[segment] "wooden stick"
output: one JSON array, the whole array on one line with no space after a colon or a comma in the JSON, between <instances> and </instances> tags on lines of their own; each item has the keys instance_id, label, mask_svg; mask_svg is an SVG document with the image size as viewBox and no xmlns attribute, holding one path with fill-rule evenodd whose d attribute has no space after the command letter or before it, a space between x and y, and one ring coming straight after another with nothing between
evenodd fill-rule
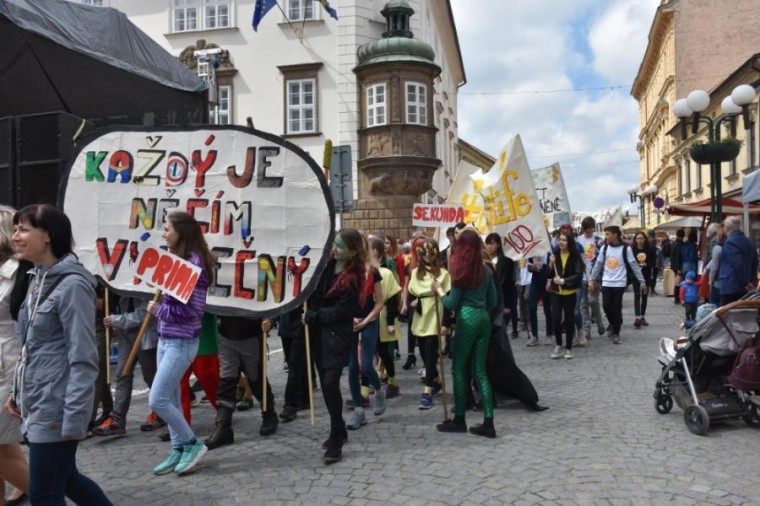
<instances>
[{"instance_id":1,"label":"wooden stick","mask_svg":"<svg viewBox=\"0 0 760 506\"><path fill-rule=\"evenodd\" d=\"M442 325L441 322L441 317L439 308L440 296L435 293L435 304L436 324L438 332L436 338L439 339L439 371L441 382L441 394L444 417L444 421L448 420L447 395L445 385L445 373L444 364L443 347L440 342Z\"/></svg>"},{"instance_id":2,"label":"wooden stick","mask_svg":"<svg viewBox=\"0 0 760 506\"><path fill-rule=\"evenodd\" d=\"M312 373L312 366L310 344L310 329L308 324L304 324L305 330L305 336L306 358L307 370L308 390L310 410L311 425L315 427L315 412L313 396ZM303 307L303 311L305 315L308 309L308 304L305 300Z\"/></svg>"},{"instance_id":3,"label":"wooden stick","mask_svg":"<svg viewBox=\"0 0 760 506\"><path fill-rule=\"evenodd\" d=\"M110 362L111 346L111 330L109 326L105 326L105 337L106 359L106 382L110 387L111 381L111 366ZM104 296L104 315L107 319L110 315L110 305L109 290L106 285Z\"/></svg>"},{"instance_id":4,"label":"wooden stick","mask_svg":"<svg viewBox=\"0 0 760 506\"><path fill-rule=\"evenodd\" d=\"M261 401L262 405L262 411L266 413L268 404L267 401L267 385L268 363L268 351L267 346L268 342L269 332L265 332L262 337L262 397Z\"/></svg>"},{"instance_id":5,"label":"wooden stick","mask_svg":"<svg viewBox=\"0 0 760 506\"><path fill-rule=\"evenodd\" d=\"M121 372L122 376L132 369L138 353L141 347L141 342L146 331L153 317L152 313L147 312L131 350L127 359ZM152 300L152 302L157 303L162 294L162 290L158 290Z\"/></svg>"}]
</instances>

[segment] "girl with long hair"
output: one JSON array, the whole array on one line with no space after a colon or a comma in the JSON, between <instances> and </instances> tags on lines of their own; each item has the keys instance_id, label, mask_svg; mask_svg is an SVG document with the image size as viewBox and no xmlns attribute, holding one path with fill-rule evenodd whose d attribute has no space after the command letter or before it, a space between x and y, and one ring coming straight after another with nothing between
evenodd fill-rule
<instances>
[{"instance_id":1,"label":"girl with long hair","mask_svg":"<svg viewBox=\"0 0 760 506\"><path fill-rule=\"evenodd\" d=\"M408 320L407 337L407 359L402 368L407 371L416 365L416 360L415 349L418 343L413 330L414 323L415 311L408 311L412 305L416 305L415 298L409 296L409 285L411 278L411 273L416 269L419 264L420 260L418 252L422 249L425 242L425 237L421 236L413 239L410 246L409 261L405 269L405 278L402 291L401 314L406 315Z\"/></svg>"},{"instance_id":2,"label":"girl with long hair","mask_svg":"<svg viewBox=\"0 0 760 506\"><path fill-rule=\"evenodd\" d=\"M85 439L94 399L94 386L98 373L98 353L95 335L95 279L78 260L73 251L73 237L70 219L62 212L50 204L26 206L13 216L14 233L11 239L18 259L34 263L30 287L18 312L16 330L21 346L21 357L16 368L12 395L6 404L11 413L22 418L24 431L29 444L29 495L32 504L64 504L66 496L78 505L111 505L99 485L77 471L76 456L79 441Z\"/></svg>"},{"instance_id":3,"label":"girl with long hair","mask_svg":"<svg viewBox=\"0 0 760 506\"><path fill-rule=\"evenodd\" d=\"M151 301L146 309L157 317L159 342L157 354L157 371L149 396L149 407L167 423L171 440L171 447L168 457L153 469L154 474L161 475L173 472L180 475L190 472L208 449L196 436L183 415L180 405L180 382L197 355L202 322L206 306L206 296L208 288L213 281L213 270L215 262L198 223L192 216L183 212L173 212L168 215L162 234L170 252L201 268L201 274L187 304L165 294L160 303Z\"/></svg>"},{"instance_id":4,"label":"girl with long hair","mask_svg":"<svg viewBox=\"0 0 760 506\"><path fill-rule=\"evenodd\" d=\"M557 253L552 255L549 262L550 278L547 282L547 291L552 293L551 302L554 321L553 326L556 346L551 356L554 360L563 357L568 360L573 358L572 351L573 337L576 329L575 320L575 314L577 291L581 284L585 266L571 230L563 230L558 234L557 243ZM563 355L563 347L562 336L563 324L566 338Z\"/></svg>"},{"instance_id":5,"label":"girl with long hair","mask_svg":"<svg viewBox=\"0 0 760 506\"><path fill-rule=\"evenodd\" d=\"M395 375L394 350L398 340L395 321L398 316L399 293L402 292L397 273L387 264L393 261L386 257L383 241L375 236L368 239L371 262L373 266L377 267L382 277L381 288L385 304L380 314L379 321L379 335L380 339L377 350L378 354L387 374L386 398L392 398L398 396L400 391Z\"/></svg>"},{"instance_id":6,"label":"girl with long hair","mask_svg":"<svg viewBox=\"0 0 760 506\"><path fill-rule=\"evenodd\" d=\"M326 451L322 459L328 464L339 461L342 456L342 446L347 440L347 430L342 415L343 400L340 389L340 378L343 370L348 364L352 346L356 346L354 339L354 317L367 300L364 288L367 272L364 239L356 229L343 229L336 234L332 250L332 257L321 276L315 292L310 296L308 309L303 317L305 323L311 326L309 335L314 341L313 351L324 399L330 418L330 435L323 445Z\"/></svg>"},{"instance_id":7,"label":"girl with long hair","mask_svg":"<svg viewBox=\"0 0 760 506\"><path fill-rule=\"evenodd\" d=\"M650 244L646 235L641 230L635 234L631 247L634 257L639 265L645 280L650 280L657 263L657 253L656 248ZM634 325L637 329L650 324L645 319L648 299L648 293L642 293L640 283L636 280L633 284L634 290L634 300L635 316Z\"/></svg>"},{"instance_id":8,"label":"girl with long hair","mask_svg":"<svg viewBox=\"0 0 760 506\"><path fill-rule=\"evenodd\" d=\"M439 341L439 335L447 330L442 326L444 315L443 307L439 299L435 296L434 283L444 292L448 292L451 288L451 279L448 271L440 266L440 256L437 243L434 239L426 238L416 252L419 259L419 263L409 276L408 291L416 299L411 303L410 308L414 314L410 326L411 332L420 342L420 348L425 368L424 390L421 396L418 408L422 410L430 409L433 404L432 398L440 389L441 382L437 368Z\"/></svg>"},{"instance_id":9,"label":"girl with long hair","mask_svg":"<svg viewBox=\"0 0 760 506\"><path fill-rule=\"evenodd\" d=\"M455 405L453 409L454 418L437 425L437 429L442 432L466 432L465 411L468 387L467 382L467 369L472 363L474 376L482 399L484 419L482 423L469 428L472 434L492 438L496 436L493 421L493 396L491 386L486 373L486 356L491 336L491 319L489 313L497 304L496 289L492 274L483 264L483 243L476 231L465 228L458 236L450 257L449 264L451 271L451 292L446 296L446 288L436 281L432 283L432 288L440 297L447 310L457 312L457 321L456 338L454 342L452 374L454 382Z\"/></svg>"}]
</instances>

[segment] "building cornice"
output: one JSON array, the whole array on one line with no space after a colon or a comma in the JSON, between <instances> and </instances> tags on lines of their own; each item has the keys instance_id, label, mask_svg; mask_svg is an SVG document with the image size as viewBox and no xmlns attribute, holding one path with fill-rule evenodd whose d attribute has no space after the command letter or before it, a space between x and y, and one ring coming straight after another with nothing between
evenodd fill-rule
<instances>
[{"instance_id":1,"label":"building cornice","mask_svg":"<svg viewBox=\"0 0 760 506\"><path fill-rule=\"evenodd\" d=\"M661 50L666 39L671 30L673 23L673 14L674 10L672 7L673 1L659 6L656 11L654 19L648 37L648 44L643 58L636 76L632 85L631 94L637 101L640 101L653 76L660 58Z\"/></svg>"}]
</instances>

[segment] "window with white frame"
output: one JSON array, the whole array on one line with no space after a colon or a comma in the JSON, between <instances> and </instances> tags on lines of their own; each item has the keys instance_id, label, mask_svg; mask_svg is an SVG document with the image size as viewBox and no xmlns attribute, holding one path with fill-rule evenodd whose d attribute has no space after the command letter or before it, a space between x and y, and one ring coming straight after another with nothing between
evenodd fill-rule
<instances>
[{"instance_id":1,"label":"window with white frame","mask_svg":"<svg viewBox=\"0 0 760 506\"><path fill-rule=\"evenodd\" d=\"M217 98L218 104L216 112L216 124L225 125L231 124L231 111L232 93L231 86L218 86L218 96Z\"/></svg>"},{"instance_id":2,"label":"window with white frame","mask_svg":"<svg viewBox=\"0 0 760 506\"><path fill-rule=\"evenodd\" d=\"M382 125L386 124L386 87L385 83L380 83L367 86L366 95L367 127Z\"/></svg>"},{"instance_id":3,"label":"window with white frame","mask_svg":"<svg viewBox=\"0 0 760 506\"><path fill-rule=\"evenodd\" d=\"M416 83L406 83L406 122L410 124L427 125L427 88L424 84Z\"/></svg>"},{"instance_id":4,"label":"window with white frame","mask_svg":"<svg viewBox=\"0 0 760 506\"><path fill-rule=\"evenodd\" d=\"M197 0L172 0L172 8L173 30L175 32L189 31L198 29L198 17Z\"/></svg>"},{"instance_id":5,"label":"window with white frame","mask_svg":"<svg viewBox=\"0 0 760 506\"><path fill-rule=\"evenodd\" d=\"M288 20L292 21L317 20L317 11L315 7L316 3L314 0L287 0L287 7L285 11L287 14Z\"/></svg>"},{"instance_id":6,"label":"window with white frame","mask_svg":"<svg viewBox=\"0 0 760 506\"><path fill-rule=\"evenodd\" d=\"M232 4L234 0L172 0L172 32L178 32L224 28L232 26Z\"/></svg>"},{"instance_id":7,"label":"window with white frame","mask_svg":"<svg viewBox=\"0 0 760 506\"><path fill-rule=\"evenodd\" d=\"M316 112L316 79L294 79L286 81L287 105L287 109L286 134L292 134L312 133L317 131Z\"/></svg>"}]
</instances>

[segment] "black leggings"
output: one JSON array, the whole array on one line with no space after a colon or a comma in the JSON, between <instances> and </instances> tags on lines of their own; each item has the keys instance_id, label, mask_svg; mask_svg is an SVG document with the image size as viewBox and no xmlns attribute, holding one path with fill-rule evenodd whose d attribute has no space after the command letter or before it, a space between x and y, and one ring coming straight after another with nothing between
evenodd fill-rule
<instances>
[{"instance_id":1,"label":"black leggings","mask_svg":"<svg viewBox=\"0 0 760 506\"><path fill-rule=\"evenodd\" d=\"M439 338L436 335L420 337L419 340L422 358L426 371L424 383L426 387L433 387L435 380L438 376L437 361L438 363L438 344Z\"/></svg>"},{"instance_id":2,"label":"black leggings","mask_svg":"<svg viewBox=\"0 0 760 506\"><path fill-rule=\"evenodd\" d=\"M377 349L377 353L382 361L382 362L385 367L388 377L391 378L395 377L395 367L393 353L393 349L396 343L395 341L389 341L385 342L379 341Z\"/></svg>"},{"instance_id":3,"label":"black leggings","mask_svg":"<svg viewBox=\"0 0 760 506\"><path fill-rule=\"evenodd\" d=\"M323 369L319 368L318 372L324 399L330 418L330 438L340 438L346 433L346 429L342 414L343 402L340 387L340 381L342 369Z\"/></svg>"},{"instance_id":4,"label":"black leggings","mask_svg":"<svg viewBox=\"0 0 760 506\"><path fill-rule=\"evenodd\" d=\"M563 324L566 337L565 349L571 350L575 331L575 316L576 294L562 295L552 293L550 298L552 307L552 312L554 320L553 326L555 335L555 341L557 346L562 346L562 334ZM564 325L563 322L563 315L564 317Z\"/></svg>"},{"instance_id":5,"label":"black leggings","mask_svg":"<svg viewBox=\"0 0 760 506\"><path fill-rule=\"evenodd\" d=\"M408 323L407 340L408 346L407 344L408 355L415 355L415 347L417 344L417 340L416 336L412 333L412 324L415 310L410 308L408 311ZM422 354L422 348L421 351Z\"/></svg>"}]
</instances>

